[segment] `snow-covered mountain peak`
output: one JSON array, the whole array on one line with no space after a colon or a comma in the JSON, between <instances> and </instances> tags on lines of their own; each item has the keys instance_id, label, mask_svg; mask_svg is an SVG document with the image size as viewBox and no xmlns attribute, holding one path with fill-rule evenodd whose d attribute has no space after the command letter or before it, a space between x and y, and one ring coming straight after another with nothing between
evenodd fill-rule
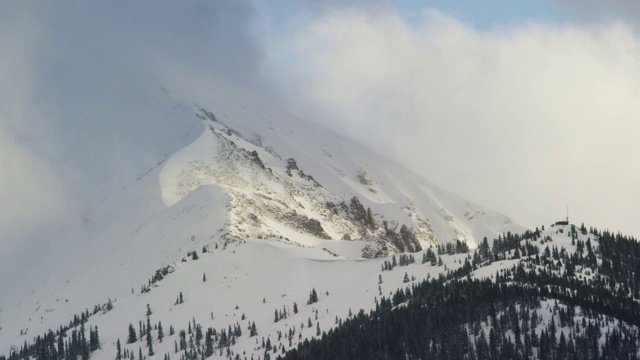
<instances>
[{"instance_id":1,"label":"snow-covered mountain peak","mask_svg":"<svg viewBox=\"0 0 640 360\"><path fill-rule=\"evenodd\" d=\"M228 210L230 215L229 234L233 239L282 238L304 245L314 246L321 240L363 240L363 256L370 257L405 251L416 251L423 247L458 240L475 247L477 241L517 227L506 217L493 213L438 188L389 159L361 146L338 134L311 122L297 118L278 109L267 108L265 104L250 106L240 105L237 100L229 103L213 103L208 107L194 107L195 115L203 121L203 134L193 143L169 158L159 174L163 202L169 207L201 185L216 184L224 188L229 196Z\"/></svg>"}]
</instances>

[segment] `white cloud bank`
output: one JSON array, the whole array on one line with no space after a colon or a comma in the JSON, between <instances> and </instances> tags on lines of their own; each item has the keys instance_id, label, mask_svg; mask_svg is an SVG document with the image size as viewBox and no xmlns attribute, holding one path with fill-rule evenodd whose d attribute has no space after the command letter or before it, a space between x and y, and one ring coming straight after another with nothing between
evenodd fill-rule
<instances>
[{"instance_id":1,"label":"white cloud bank","mask_svg":"<svg viewBox=\"0 0 640 360\"><path fill-rule=\"evenodd\" d=\"M564 216L566 205L570 207L572 220L640 235L637 206L640 196L640 153L636 140L640 133L640 42L632 29L621 22L595 25L553 25L534 22L479 30L435 11L425 11L419 24L409 24L389 8L342 8L296 22L302 25L272 39L268 67L282 90L282 96L296 112L344 131L400 160L440 185L514 217L528 227L546 224Z\"/></svg>"}]
</instances>

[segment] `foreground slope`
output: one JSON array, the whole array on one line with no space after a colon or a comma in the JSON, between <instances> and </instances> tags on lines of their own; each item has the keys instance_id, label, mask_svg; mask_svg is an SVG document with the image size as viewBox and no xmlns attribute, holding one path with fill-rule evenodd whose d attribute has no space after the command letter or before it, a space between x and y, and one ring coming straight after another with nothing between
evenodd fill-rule
<instances>
[{"instance_id":1,"label":"foreground slope","mask_svg":"<svg viewBox=\"0 0 640 360\"><path fill-rule=\"evenodd\" d=\"M595 358L632 359L638 357L640 305L637 283L640 247L635 239L596 230L582 232L574 226L563 226L517 234L507 234L468 253L458 253L452 246L378 259L348 259L314 247L296 246L280 240L216 241L160 272L143 292L127 295L88 312L85 320L70 323L61 330L62 338L55 331L24 351L18 345L14 358L46 358L57 350L35 354L36 349L55 349L59 338L67 345L80 328L100 330L100 347L90 353L91 358L117 359L119 341L121 354L128 357L177 358L263 359L276 357L314 359L435 358L439 359L480 358L591 359ZM129 344L129 326L133 326L135 337ZM70 351L63 345L63 352L67 357Z\"/></svg>"}]
</instances>

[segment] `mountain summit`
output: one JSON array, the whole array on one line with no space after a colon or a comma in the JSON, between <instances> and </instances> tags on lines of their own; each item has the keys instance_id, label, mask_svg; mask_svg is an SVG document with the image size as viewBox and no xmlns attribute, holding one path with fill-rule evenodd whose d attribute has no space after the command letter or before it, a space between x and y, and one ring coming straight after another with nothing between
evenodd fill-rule
<instances>
[{"instance_id":1,"label":"mountain summit","mask_svg":"<svg viewBox=\"0 0 640 360\"><path fill-rule=\"evenodd\" d=\"M399 252L414 252L426 247L444 243L459 241L473 248L485 237L491 238L506 231L522 229L508 218L485 209L479 205L443 190L383 155L368 149L339 134L310 121L295 117L247 92L229 85L216 88L211 94L211 103L195 106L195 114L203 123L203 134L193 143L169 158L160 172L162 199L167 206L172 206L192 191L204 185L220 185L228 196L229 221L224 235L233 240L257 238L281 238L296 244L315 246L330 240L362 241L362 257L377 257Z\"/></svg>"}]
</instances>

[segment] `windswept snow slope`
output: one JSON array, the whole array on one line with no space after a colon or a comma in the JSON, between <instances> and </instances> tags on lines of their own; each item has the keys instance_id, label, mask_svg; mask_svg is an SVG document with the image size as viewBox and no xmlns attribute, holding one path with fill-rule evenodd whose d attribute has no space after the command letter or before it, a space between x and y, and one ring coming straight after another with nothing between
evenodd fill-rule
<instances>
[{"instance_id":1,"label":"windswept snow slope","mask_svg":"<svg viewBox=\"0 0 640 360\"><path fill-rule=\"evenodd\" d=\"M352 239L377 237L376 230L366 234L344 214L332 212L326 203L349 205L352 198L357 197L365 209L370 208L377 223L387 220L395 226L405 225L414 230L422 246L458 240L466 242L472 247L485 236L491 238L505 231L522 229L507 218L443 190L393 161L317 124L295 117L249 93L230 84L210 88L208 94L209 102L197 106L196 113L203 121L205 129L198 140L168 159L160 175L163 202L170 206L197 187L206 184L221 184L230 193L232 234L236 238L295 235L290 232L293 213L318 220L324 229L326 238L340 239L346 236ZM285 231L275 224L284 225ZM310 233L304 230L293 233Z\"/></svg>"}]
</instances>

